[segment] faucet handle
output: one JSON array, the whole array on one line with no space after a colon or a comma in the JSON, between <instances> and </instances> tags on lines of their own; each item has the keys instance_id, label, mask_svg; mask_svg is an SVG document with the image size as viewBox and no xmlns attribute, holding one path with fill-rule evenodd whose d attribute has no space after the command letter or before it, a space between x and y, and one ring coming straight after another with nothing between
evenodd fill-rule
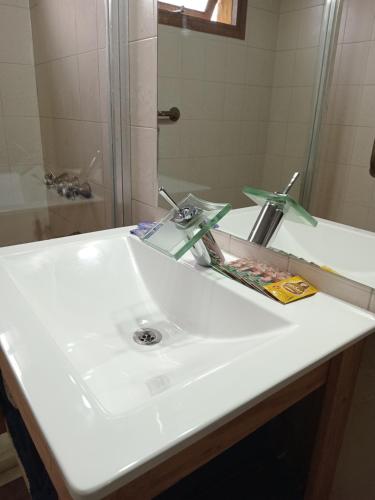
<instances>
[{"instance_id":1,"label":"faucet handle","mask_svg":"<svg viewBox=\"0 0 375 500\"><path fill-rule=\"evenodd\" d=\"M163 186L162 185L159 189L159 193L164 200L173 208L176 210L180 210L180 208L173 198L172 198Z\"/></svg>"},{"instance_id":2,"label":"faucet handle","mask_svg":"<svg viewBox=\"0 0 375 500\"><path fill-rule=\"evenodd\" d=\"M282 193L283 194L288 194L291 189L295 183L298 178L300 174L298 171L294 173L289 182Z\"/></svg>"}]
</instances>

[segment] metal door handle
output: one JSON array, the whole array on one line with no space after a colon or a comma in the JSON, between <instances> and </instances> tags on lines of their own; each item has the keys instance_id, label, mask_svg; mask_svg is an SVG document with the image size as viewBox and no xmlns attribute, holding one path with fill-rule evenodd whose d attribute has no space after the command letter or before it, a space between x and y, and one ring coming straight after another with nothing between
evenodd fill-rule
<instances>
[{"instance_id":1,"label":"metal door handle","mask_svg":"<svg viewBox=\"0 0 375 500\"><path fill-rule=\"evenodd\" d=\"M177 107L173 107L169 109L171 110L159 111L158 112L158 120L162 119L162 120L166 119L176 123L179 119L181 114L179 109Z\"/></svg>"}]
</instances>

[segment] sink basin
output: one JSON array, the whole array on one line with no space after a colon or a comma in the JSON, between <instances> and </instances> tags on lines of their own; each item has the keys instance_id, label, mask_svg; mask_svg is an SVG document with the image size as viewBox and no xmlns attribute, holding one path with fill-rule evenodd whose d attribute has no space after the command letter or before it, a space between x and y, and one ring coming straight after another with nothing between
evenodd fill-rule
<instances>
[{"instance_id":1,"label":"sink basin","mask_svg":"<svg viewBox=\"0 0 375 500\"><path fill-rule=\"evenodd\" d=\"M178 263L130 236L127 227L103 232L0 249L0 345L60 468L72 497L76 499L97 499L127 483L182 447L208 432L211 428L245 410L350 343L371 332L374 327L374 316L323 294L286 306L277 303L208 269L197 267L189 256ZM134 339L134 332L154 329L162 335L159 343L141 346Z\"/></svg>"},{"instance_id":2,"label":"sink basin","mask_svg":"<svg viewBox=\"0 0 375 500\"><path fill-rule=\"evenodd\" d=\"M311 262L329 267L345 277L375 288L375 271L373 258L375 254L375 237L374 233L316 217L318 225L314 227L287 220L283 221L279 230L269 246L279 249ZM220 229L240 238L247 238L260 210L259 206L233 210L220 221ZM345 252L341 251L345 247Z\"/></svg>"},{"instance_id":3,"label":"sink basin","mask_svg":"<svg viewBox=\"0 0 375 500\"><path fill-rule=\"evenodd\" d=\"M34 314L29 327L44 331L56 344L60 352L71 365L72 372L101 410L109 415L118 416L138 407L166 390L177 389L205 375L248 350L291 328L290 322L256 304L248 303L245 298L217 285L215 281L205 279L203 275L151 249L133 237L93 241L85 244L73 243L57 248L48 248L41 251L25 252L2 258L13 287L28 304L27 309ZM138 345L132 337L137 330L149 328L158 330L163 337L157 345Z\"/></svg>"}]
</instances>

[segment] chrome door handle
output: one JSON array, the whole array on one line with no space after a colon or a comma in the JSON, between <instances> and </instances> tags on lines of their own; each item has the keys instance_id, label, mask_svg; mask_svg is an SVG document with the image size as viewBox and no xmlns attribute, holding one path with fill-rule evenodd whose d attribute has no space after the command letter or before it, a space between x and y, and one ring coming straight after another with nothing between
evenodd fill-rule
<instances>
[{"instance_id":1,"label":"chrome door handle","mask_svg":"<svg viewBox=\"0 0 375 500\"><path fill-rule=\"evenodd\" d=\"M158 121L161 120L165 120L163 119L169 120L173 122L177 122L180 118L181 112L180 114L180 110L176 107L173 107L169 109L171 110L158 111Z\"/></svg>"}]
</instances>

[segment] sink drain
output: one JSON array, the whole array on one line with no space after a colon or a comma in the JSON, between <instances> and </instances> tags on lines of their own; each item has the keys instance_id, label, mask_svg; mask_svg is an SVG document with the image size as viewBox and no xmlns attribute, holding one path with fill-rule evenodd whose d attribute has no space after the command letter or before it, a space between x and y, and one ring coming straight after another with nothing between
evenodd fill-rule
<instances>
[{"instance_id":1,"label":"sink drain","mask_svg":"<svg viewBox=\"0 0 375 500\"><path fill-rule=\"evenodd\" d=\"M133 340L137 343L141 345L153 345L159 343L162 339L162 335L158 330L151 328L146 328L138 330L133 334Z\"/></svg>"}]
</instances>

